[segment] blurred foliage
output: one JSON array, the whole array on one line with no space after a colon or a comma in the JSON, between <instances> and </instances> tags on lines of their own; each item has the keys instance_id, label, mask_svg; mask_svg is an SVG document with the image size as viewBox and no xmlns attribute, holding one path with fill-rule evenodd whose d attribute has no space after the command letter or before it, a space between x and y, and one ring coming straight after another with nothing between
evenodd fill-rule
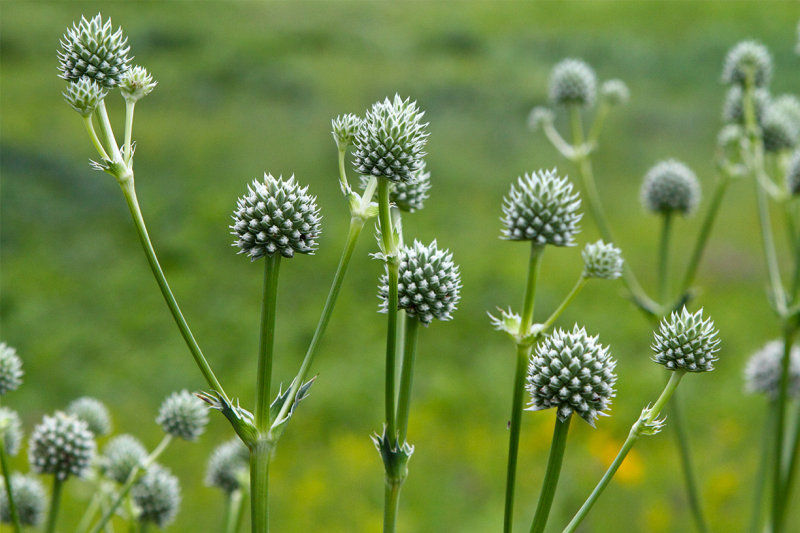
<instances>
[{"instance_id":1,"label":"blurred foliage","mask_svg":"<svg viewBox=\"0 0 800 533\"><path fill-rule=\"evenodd\" d=\"M649 288L654 284L658 220L644 213L638 198L641 176L658 160L675 156L693 167L707 193L714 182L713 154L723 92L719 78L725 50L743 38L761 39L775 55L775 94L796 90L800 81L794 49L797 12L795 3L421 2L5 2L0 3L0 150L2 183L0 338L17 348L26 365L26 384L5 403L21 410L28 430L46 414L85 394L100 398L112 408L118 432L134 432L153 447L161 436L153 418L161 399L175 389L204 387L154 284L115 182L86 166L92 151L77 115L62 101L55 56L60 36L74 19L101 11L126 29L136 62L149 68L160 84L137 108L135 129L138 196L168 278L201 345L227 388L252 403L262 269L234 253L227 227L236 199L261 172L296 176L317 195L324 214L324 232L317 257L298 257L282 268L275 376L286 381L294 374L318 317L346 232L347 214L338 189L335 147L329 133L330 118L345 112L362 113L373 101L396 92L417 98L431 124L428 164L435 184L426 209L404 220L406 235L449 246L462 267L465 296L453 322L433 325L421 333L409 439L417 446L401 501L400 530L482 532L500 528L514 350L501 335L490 330L486 312L521 302L528 248L498 239L501 198L516 175L542 167L575 173L540 134L526 131L526 115L531 106L545 103L548 69L566 55L592 63L601 79L620 77L631 87L632 102L609 117L594 169L623 253ZM271 518L275 531L375 532L380 528L383 467L368 438L382 420L384 317L377 314L376 281L381 266L366 255L376 247L368 230L362 239L315 368L320 378L280 444L272 470ZM717 372L687 378L682 388L703 496L716 531L739 530L749 517L750 486L758 456L764 401L742 394L741 370L749 353L780 332L766 299L751 182L731 186L698 277L699 300L720 327L723 346ZM592 282L559 323L565 327L578 320L610 346L618 359L619 387L611 417L599 421L597 430L575 423L551 522L553 532L577 509L615 453L643 405L655 399L665 376L649 359L650 326L626 300L620 283ZM641 442L590 517L583 531L680 531L691 526L670 431ZM197 444L174 443L163 459L181 477L185 500L174 531L212 531L224 508L220 495L202 484L206 457L231 434L220 416ZM554 413L525 413L517 508L520 527L528 527L546 461ZM546 251L536 316L540 321L556 306L581 270L579 248ZM697 229L698 217L676 222L673 264L678 278ZM76 522L87 488L70 480L63 523ZM110 98L112 121L122 126L122 98ZM587 215L580 243L598 238ZM13 463L27 470L24 452Z\"/></svg>"}]
</instances>

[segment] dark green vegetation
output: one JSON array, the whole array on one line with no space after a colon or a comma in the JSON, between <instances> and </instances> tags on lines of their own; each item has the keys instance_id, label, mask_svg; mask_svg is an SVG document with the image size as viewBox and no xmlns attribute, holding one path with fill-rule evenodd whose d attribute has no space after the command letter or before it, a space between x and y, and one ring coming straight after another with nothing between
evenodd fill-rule
<instances>
[{"instance_id":1,"label":"dark green vegetation","mask_svg":"<svg viewBox=\"0 0 800 533\"><path fill-rule=\"evenodd\" d=\"M490 330L486 313L498 305L520 307L528 247L499 240L501 198L518 174L547 166L574 175L541 134L528 132L525 119L531 106L544 103L549 67L567 55L592 63L601 79L620 77L631 87L632 103L611 113L594 169L623 253L652 292L659 221L641 208L638 189L645 171L660 158L676 157L695 169L707 194L714 179L713 154L724 90L718 79L726 49L748 36L765 42L775 57L774 93L800 91L800 59L793 54L797 11L790 3L542 3L537 5L403 2L393 6L362 3L1 3L0 8L0 150L2 178L0 338L16 347L26 366L26 384L6 402L23 413L26 429L78 396L93 395L110 405L119 432L134 432L152 448L162 436L153 419L161 401L171 390L204 386L152 280L116 182L86 165L93 152L78 115L63 102L55 65L58 41L68 23L100 11L126 30L138 62L152 71L160 86L136 107L137 192L162 264L195 334L227 390L252 405L262 269L234 253L227 227L237 198L262 172L295 176L318 196L325 220L317 257L297 257L281 269L275 377L290 380L309 340L344 240L348 216L339 191L330 119L343 112L362 113L372 102L396 92L417 99L431 125L428 164L434 184L426 209L404 219L406 235L450 247L463 272L463 300L452 322L421 332L410 439L417 447L403 497L399 530L476 532L500 530L513 352L505 336ZM384 318L376 313L379 263L366 256L377 247L366 231L315 366L320 377L284 436L272 469L271 519L275 531L375 532L380 528L383 475L380 460L367 435L381 428ZM749 519L751 483L759 452L764 400L742 394L741 370L749 354L780 333L766 298L751 182L732 184L698 276L699 300L721 330L722 352L713 374L687 377L682 387L701 487L710 521L718 532L741 530ZM606 468L644 404L653 401L665 382L662 369L650 361L651 327L625 298L619 281L591 283L559 322L563 328L578 320L610 346L618 361L618 392L610 417L599 420L597 429L575 423L551 520L552 531L566 524ZM691 527L670 428L638 446L586 523L586 531L681 531ZM174 531L209 531L222 516L222 499L202 483L207 455L232 434L223 418L216 416L198 444L175 443L162 458L181 477L185 500ZM553 416L524 413L516 519L527 528L545 465ZM580 246L599 235L587 214L577 248L548 250L544 258L536 320L555 307L581 272ZM699 216L675 226L673 265L683 266L696 232ZM80 483L71 480L61 519L75 524L84 496ZM115 94L107 100L115 123L122 121L122 99ZM13 463L27 469L24 452Z\"/></svg>"}]
</instances>

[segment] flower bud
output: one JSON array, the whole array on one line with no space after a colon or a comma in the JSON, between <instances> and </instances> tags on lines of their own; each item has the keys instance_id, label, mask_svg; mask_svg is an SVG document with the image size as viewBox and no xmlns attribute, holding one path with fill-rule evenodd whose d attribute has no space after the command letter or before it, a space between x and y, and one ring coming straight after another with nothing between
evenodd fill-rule
<instances>
[{"instance_id":1,"label":"flower bud","mask_svg":"<svg viewBox=\"0 0 800 533\"><path fill-rule=\"evenodd\" d=\"M255 180L248 188L248 193L239 199L233 215L234 224L230 226L232 235L237 238L234 246L240 247L239 253L245 254L254 260L264 256L278 253L290 259L296 253L313 254L317 246L317 239L321 232L321 217L316 202L316 198L308 194L308 187L300 187L293 176L285 181L280 177L276 179L270 174L265 174L264 181Z\"/></svg>"},{"instance_id":2,"label":"flower bud","mask_svg":"<svg viewBox=\"0 0 800 533\"><path fill-rule=\"evenodd\" d=\"M733 86L728 91L723 106L723 119L725 122L744 125L746 120L743 103L743 92L741 87L737 86ZM769 93L766 89L758 88L753 93L753 105L756 123L760 126L762 124L771 100Z\"/></svg>"},{"instance_id":3,"label":"flower bud","mask_svg":"<svg viewBox=\"0 0 800 533\"><path fill-rule=\"evenodd\" d=\"M573 187L566 177L562 178L556 174L556 169L539 171L519 177L517 183L512 185L508 195L504 196L502 238L509 240L533 241L541 245L574 246L573 237L579 230L578 223L582 216L578 211L580 201L578 193L573 191Z\"/></svg>"},{"instance_id":4,"label":"flower bud","mask_svg":"<svg viewBox=\"0 0 800 533\"><path fill-rule=\"evenodd\" d=\"M739 146L739 144L744 135L744 131L741 126L734 124L726 124L719 132L717 138L717 147L724 149L734 149Z\"/></svg>"},{"instance_id":5,"label":"flower bud","mask_svg":"<svg viewBox=\"0 0 800 533\"><path fill-rule=\"evenodd\" d=\"M616 279L621 276L624 262L621 256L621 250L610 243L608 244L600 240L591 244L587 244L582 252L582 257L584 261L584 269L583 276L587 278Z\"/></svg>"},{"instance_id":6,"label":"flower bud","mask_svg":"<svg viewBox=\"0 0 800 533\"><path fill-rule=\"evenodd\" d=\"M609 355L608 347L600 344L597 336L589 336L584 329L575 325L570 333L559 328L538 344L529 362L526 388L531 397L528 409L534 411L556 407L559 421L565 421L574 413L578 415L592 426L599 415L605 415L606 410L615 394L614 387L617 377L614 371L617 362Z\"/></svg>"},{"instance_id":7,"label":"flower bud","mask_svg":"<svg viewBox=\"0 0 800 533\"><path fill-rule=\"evenodd\" d=\"M719 349L718 331L710 318L703 319L702 308L693 314L684 307L680 313L674 311L669 319L665 318L661 321L659 331L654 332L654 341L651 346L655 354L653 359L656 363L664 365L668 370L680 370L690 372L702 372L714 370L713 362L717 360L716 353Z\"/></svg>"},{"instance_id":8,"label":"flower bud","mask_svg":"<svg viewBox=\"0 0 800 533\"><path fill-rule=\"evenodd\" d=\"M601 99L610 106L615 106L624 105L628 103L630 99L630 92L626 84L622 80L616 79L611 79L602 83L600 89Z\"/></svg>"},{"instance_id":9,"label":"flower bud","mask_svg":"<svg viewBox=\"0 0 800 533\"><path fill-rule=\"evenodd\" d=\"M780 110L775 108L773 104L769 106L762 125L762 135L765 151L771 153L775 153L794 148L797 144L798 138L798 130L791 118Z\"/></svg>"},{"instance_id":10,"label":"flower bud","mask_svg":"<svg viewBox=\"0 0 800 533\"><path fill-rule=\"evenodd\" d=\"M129 68L130 59L128 53L130 49L127 45L127 38L123 36L121 28L113 31L110 19L104 22L99 12L90 22L84 17L64 34L60 44L62 49L58 54L60 66L60 77L68 81L76 81L85 76L92 79L105 88L110 89L119 85L122 76Z\"/></svg>"},{"instance_id":11,"label":"flower bud","mask_svg":"<svg viewBox=\"0 0 800 533\"><path fill-rule=\"evenodd\" d=\"M528 116L528 125L531 130L537 130L545 125L553 122L555 116L553 111L547 107L539 106L535 106L530 112Z\"/></svg>"},{"instance_id":12,"label":"flower bud","mask_svg":"<svg viewBox=\"0 0 800 533\"><path fill-rule=\"evenodd\" d=\"M70 81L67 85L66 90L62 93L65 100L72 108L84 117L87 117L92 114L107 94L109 92L93 79L85 76L75 81Z\"/></svg>"},{"instance_id":13,"label":"flower bud","mask_svg":"<svg viewBox=\"0 0 800 533\"><path fill-rule=\"evenodd\" d=\"M778 114L785 116L793 125L796 129L800 129L800 99L791 94L783 94L773 99L770 108Z\"/></svg>"},{"instance_id":14,"label":"flower bud","mask_svg":"<svg viewBox=\"0 0 800 533\"><path fill-rule=\"evenodd\" d=\"M156 421L167 434L189 441L194 441L203 433L208 422L208 409L206 404L188 391L184 390L172 394L166 398L160 407Z\"/></svg>"},{"instance_id":15,"label":"flower bud","mask_svg":"<svg viewBox=\"0 0 800 533\"><path fill-rule=\"evenodd\" d=\"M576 105L582 107L589 107L593 105L596 96L597 84L595 73L589 65L578 59L565 59L555 65L550 74L549 87L549 94L550 100L553 104L563 106Z\"/></svg>"},{"instance_id":16,"label":"flower bud","mask_svg":"<svg viewBox=\"0 0 800 533\"><path fill-rule=\"evenodd\" d=\"M66 412L86 422L90 431L96 436L103 436L110 433L112 424L110 414L106 406L98 400L90 397L82 397L75 400L67 407Z\"/></svg>"},{"instance_id":17,"label":"flower bud","mask_svg":"<svg viewBox=\"0 0 800 533\"><path fill-rule=\"evenodd\" d=\"M390 188L390 200L400 210L412 213L423 208L425 202L429 197L428 191L431 189L431 174L426 168L426 161L422 159L419 169L415 171L413 180L406 182L394 182ZM370 177L361 175L361 188L365 190Z\"/></svg>"},{"instance_id":18,"label":"flower bud","mask_svg":"<svg viewBox=\"0 0 800 533\"><path fill-rule=\"evenodd\" d=\"M800 150L795 150L790 159L787 167L786 180L788 191L794 196L800 195Z\"/></svg>"},{"instance_id":19,"label":"flower bud","mask_svg":"<svg viewBox=\"0 0 800 533\"><path fill-rule=\"evenodd\" d=\"M729 85L734 84L742 86L746 83L748 75L752 76L753 82L756 87L764 87L769 84L772 72L772 60L768 49L761 43L754 41L742 41L734 46L728 53L725 59L722 75L722 82Z\"/></svg>"},{"instance_id":20,"label":"flower bud","mask_svg":"<svg viewBox=\"0 0 800 533\"><path fill-rule=\"evenodd\" d=\"M71 415L61 412L56 412L54 416L45 416L42 422L34 428L30 438L29 449L29 461L33 470L38 473L55 475L59 480L65 480L71 475L82 477L88 473L92 460L95 454L96 445L92 433L85 422Z\"/></svg>"},{"instance_id":21,"label":"flower bud","mask_svg":"<svg viewBox=\"0 0 800 533\"><path fill-rule=\"evenodd\" d=\"M147 472L132 488L131 495L134 503L139 510L139 522L151 522L160 528L167 526L175 519L181 502L180 487L178 479L165 467L155 464L150 467Z\"/></svg>"},{"instance_id":22,"label":"flower bud","mask_svg":"<svg viewBox=\"0 0 800 533\"><path fill-rule=\"evenodd\" d=\"M105 476L119 484L124 484L135 467L139 465L148 455L145 448L138 439L128 434L124 434L115 437L106 444L101 462L101 470Z\"/></svg>"},{"instance_id":23,"label":"flower bud","mask_svg":"<svg viewBox=\"0 0 800 533\"><path fill-rule=\"evenodd\" d=\"M23 435L21 420L17 412L7 407L0 407L0 446L4 446L5 452L11 456L15 456L19 450Z\"/></svg>"},{"instance_id":24,"label":"flower bud","mask_svg":"<svg viewBox=\"0 0 800 533\"><path fill-rule=\"evenodd\" d=\"M746 365L744 373L745 381L745 390L750 393L764 394L773 399L777 398L780 387L780 383L782 372L782 363L784 348L783 340L775 340L770 342L751 356ZM800 397L800 347L793 346L790 353L788 392L790 397Z\"/></svg>"},{"instance_id":25,"label":"flower bud","mask_svg":"<svg viewBox=\"0 0 800 533\"><path fill-rule=\"evenodd\" d=\"M248 450L239 439L232 439L218 446L213 452L208 462L205 479L206 486L216 487L229 494L241 488L242 478L247 475L249 461Z\"/></svg>"},{"instance_id":26,"label":"flower bud","mask_svg":"<svg viewBox=\"0 0 800 533\"><path fill-rule=\"evenodd\" d=\"M43 486L37 477L14 472L10 478L10 483L18 518L21 526L38 527L43 520L45 512L47 497ZM12 524L11 510L6 489L5 482L0 477L0 523Z\"/></svg>"},{"instance_id":27,"label":"flower bud","mask_svg":"<svg viewBox=\"0 0 800 533\"><path fill-rule=\"evenodd\" d=\"M133 103L150 94L157 84L153 79L151 74L143 67L139 66L134 66L124 73L120 81L120 87L121 93L126 102Z\"/></svg>"},{"instance_id":28,"label":"flower bud","mask_svg":"<svg viewBox=\"0 0 800 533\"><path fill-rule=\"evenodd\" d=\"M364 119L357 131L354 140L354 165L357 172L363 175L382 177L394 182L413 180L414 173L420 169L422 159L425 155L423 149L428 137L427 124L421 122L424 113L419 110L415 101L408 99L403 100L396 94L392 102L387 98L382 102L377 102L367 111Z\"/></svg>"},{"instance_id":29,"label":"flower bud","mask_svg":"<svg viewBox=\"0 0 800 533\"><path fill-rule=\"evenodd\" d=\"M332 135L339 150L343 150L352 143L359 128L363 122L361 118L354 114L347 114L338 116L332 120Z\"/></svg>"},{"instance_id":30,"label":"flower bud","mask_svg":"<svg viewBox=\"0 0 800 533\"><path fill-rule=\"evenodd\" d=\"M670 159L658 163L651 168L645 176L641 191L641 196L644 207L654 213L666 214L675 211L683 215L691 214L695 210L701 196L699 183L694 173L688 166L674 159Z\"/></svg>"},{"instance_id":31,"label":"flower bud","mask_svg":"<svg viewBox=\"0 0 800 533\"><path fill-rule=\"evenodd\" d=\"M4 342L0 342L0 397L11 391L15 390L21 385L23 373L21 360L18 356L15 349Z\"/></svg>"}]
</instances>

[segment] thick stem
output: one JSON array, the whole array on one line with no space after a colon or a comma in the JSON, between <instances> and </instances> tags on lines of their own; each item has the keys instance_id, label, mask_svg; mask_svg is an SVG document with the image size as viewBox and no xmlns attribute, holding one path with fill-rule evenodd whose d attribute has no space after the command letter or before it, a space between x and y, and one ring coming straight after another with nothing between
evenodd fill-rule
<instances>
[{"instance_id":1,"label":"thick stem","mask_svg":"<svg viewBox=\"0 0 800 533\"><path fill-rule=\"evenodd\" d=\"M401 368L401 375L398 405L398 413L397 418L398 422L399 434L398 442L401 444L405 442L407 433L410 409L410 401L414 370L416 347L420 321L415 317L406 316L404 353Z\"/></svg>"},{"instance_id":2,"label":"thick stem","mask_svg":"<svg viewBox=\"0 0 800 533\"><path fill-rule=\"evenodd\" d=\"M772 449L772 438L774 434L775 413L776 411L773 400L767 405L766 418L762 434L762 447L761 456L754 480L753 501L753 507L751 520L749 529L750 533L759 533L763 531L763 503L765 487Z\"/></svg>"},{"instance_id":3,"label":"thick stem","mask_svg":"<svg viewBox=\"0 0 800 533\"><path fill-rule=\"evenodd\" d=\"M106 151L96 133L92 119L91 115L82 117L86 128L90 138L94 146L98 153L102 158L106 160L110 159Z\"/></svg>"},{"instance_id":4,"label":"thick stem","mask_svg":"<svg viewBox=\"0 0 800 533\"><path fill-rule=\"evenodd\" d=\"M262 301L257 379L256 389L257 393L257 399L255 409L255 416L256 428L262 433L268 431L270 424L270 416L271 384L276 317L277 291L281 254L276 253L265 257L265 262Z\"/></svg>"},{"instance_id":5,"label":"thick stem","mask_svg":"<svg viewBox=\"0 0 800 533\"><path fill-rule=\"evenodd\" d=\"M251 487L250 491L251 501L251 519L252 533L267 533L269 529L268 514L268 492L269 466L271 458L271 444L265 440L260 439L250 450L250 479Z\"/></svg>"},{"instance_id":6,"label":"thick stem","mask_svg":"<svg viewBox=\"0 0 800 533\"><path fill-rule=\"evenodd\" d=\"M117 144L108 115L104 100L99 103L99 104L95 112L99 120L103 130L111 156L111 160L124 164L124 160Z\"/></svg>"},{"instance_id":7,"label":"thick stem","mask_svg":"<svg viewBox=\"0 0 800 533\"><path fill-rule=\"evenodd\" d=\"M6 450L5 437L3 433L0 433L0 473L3 476L9 514L14 528L15 533L20 533L21 529L21 525L11 484L11 472L8 466Z\"/></svg>"},{"instance_id":8,"label":"thick stem","mask_svg":"<svg viewBox=\"0 0 800 533\"><path fill-rule=\"evenodd\" d=\"M383 533L395 533L396 531L397 513L399 505L399 499L401 484L401 482L390 482L388 479L385 486Z\"/></svg>"},{"instance_id":9,"label":"thick stem","mask_svg":"<svg viewBox=\"0 0 800 533\"><path fill-rule=\"evenodd\" d=\"M786 324L783 339L784 347L781 362L781 370L778 393L776 400L775 410L776 414L775 431L773 446L772 499L772 533L780 533L783 529L783 525L787 488L784 484L785 479L784 458L784 446L786 414L788 399L789 377L791 351L796 331L794 327Z\"/></svg>"},{"instance_id":10,"label":"thick stem","mask_svg":"<svg viewBox=\"0 0 800 533\"><path fill-rule=\"evenodd\" d=\"M662 304L666 304L668 300L669 284L668 266L669 260L669 244L672 216L672 212L664 212L663 217L662 231L660 237L658 263L659 297Z\"/></svg>"},{"instance_id":11,"label":"thick stem","mask_svg":"<svg viewBox=\"0 0 800 533\"><path fill-rule=\"evenodd\" d=\"M398 282L399 268L396 245L390 209L390 183L388 179L380 178L378 184L379 206L378 214L383 251L386 263L388 284L387 312L388 318L386 346L385 381L385 417L388 437L392 443L397 439L396 412L396 362L398 298Z\"/></svg>"},{"instance_id":12,"label":"thick stem","mask_svg":"<svg viewBox=\"0 0 800 533\"><path fill-rule=\"evenodd\" d=\"M45 530L46 533L53 533L56 531L55 526L57 519L60 506L61 495L64 481L58 478L58 476L53 476L53 481L51 499L47 523Z\"/></svg>"},{"instance_id":13,"label":"thick stem","mask_svg":"<svg viewBox=\"0 0 800 533\"><path fill-rule=\"evenodd\" d=\"M685 423L682 413L682 409L679 402L679 397L676 395L671 398L670 409L675 429L676 442L679 450L681 466L683 472L686 490L694 522L697 529L700 533L706 533L709 529L703 513L698 489L694 471Z\"/></svg>"},{"instance_id":14,"label":"thick stem","mask_svg":"<svg viewBox=\"0 0 800 533\"><path fill-rule=\"evenodd\" d=\"M531 533L543 533L547 522L560 475L569 427L572 416L570 415L563 421L557 416L545 475L539 499L531 528Z\"/></svg>"}]
</instances>

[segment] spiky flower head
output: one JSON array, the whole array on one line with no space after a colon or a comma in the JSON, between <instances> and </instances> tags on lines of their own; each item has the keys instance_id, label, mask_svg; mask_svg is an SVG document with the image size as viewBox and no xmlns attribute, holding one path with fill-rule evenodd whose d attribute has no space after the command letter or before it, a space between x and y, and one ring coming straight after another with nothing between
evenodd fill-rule
<instances>
[{"instance_id":1,"label":"spiky flower head","mask_svg":"<svg viewBox=\"0 0 800 533\"><path fill-rule=\"evenodd\" d=\"M770 105L764 118L762 126L762 134L764 146L764 150L771 153L775 153L794 148L797 144L798 138L798 128L789 116L779 109L776 109L774 105Z\"/></svg>"},{"instance_id":2,"label":"spiky flower head","mask_svg":"<svg viewBox=\"0 0 800 533\"><path fill-rule=\"evenodd\" d=\"M770 108L771 110L775 110L776 113L786 116L796 128L800 129L800 99L792 94L783 94L773 99Z\"/></svg>"},{"instance_id":3,"label":"spiky flower head","mask_svg":"<svg viewBox=\"0 0 800 533\"><path fill-rule=\"evenodd\" d=\"M725 122L737 124L741 125L745 125L745 116L743 102L743 91L741 87L737 86L733 86L728 91L723 106L723 110L722 117ZM767 89L761 88L757 88L753 93L753 105L756 123L759 125L763 124L764 118L771 103L771 97Z\"/></svg>"},{"instance_id":4,"label":"spiky flower head","mask_svg":"<svg viewBox=\"0 0 800 533\"><path fill-rule=\"evenodd\" d=\"M390 201L394 203L397 208L403 211L410 212L414 212L420 210L424 207L424 203L429 197L428 193L431 187L431 173L427 170L425 160L422 160L419 169L415 171L413 180L406 182L395 182L391 184L390 191ZM360 182L362 190L366 188L370 177L361 175Z\"/></svg>"},{"instance_id":5,"label":"spiky flower head","mask_svg":"<svg viewBox=\"0 0 800 533\"><path fill-rule=\"evenodd\" d=\"M586 63L579 59L564 59L553 67L549 81L549 94L550 100L553 104L563 106L576 105L582 107L589 107L593 105L597 90L597 80L593 69Z\"/></svg>"},{"instance_id":6,"label":"spiky flower head","mask_svg":"<svg viewBox=\"0 0 800 533\"><path fill-rule=\"evenodd\" d=\"M162 529L175 519L181 502L180 485L177 477L172 474L167 468L156 464L151 466L143 477L132 487L131 496L139 512L138 520L142 522L151 522Z\"/></svg>"},{"instance_id":7,"label":"spiky flower head","mask_svg":"<svg viewBox=\"0 0 800 533\"><path fill-rule=\"evenodd\" d=\"M403 100L397 93L391 101L387 98L382 102L377 102L367 111L364 119L357 131L354 140L354 166L360 174L386 178L394 182L413 180L414 174L420 167L422 159L426 154L423 150L428 137L427 123L422 123L423 112L419 110L417 103L408 98Z\"/></svg>"},{"instance_id":8,"label":"spiky flower head","mask_svg":"<svg viewBox=\"0 0 800 533\"><path fill-rule=\"evenodd\" d=\"M17 354L15 349L4 342L0 342L0 397L11 391L15 390L21 385L23 373L21 360Z\"/></svg>"},{"instance_id":9,"label":"spiky flower head","mask_svg":"<svg viewBox=\"0 0 800 533\"><path fill-rule=\"evenodd\" d=\"M584 263L584 267L583 276L587 278L616 279L621 276L624 263L621 254L621 250L610 243L606 243L601 240L594 243L587 244L582 252L582 256Z\"/></svg>"},{"instance_id":10,"label":"spiky flower head","mask_svg":"<svg viewBox=\"0 0 800 533\"><path fill-rule=\"evenodd\" d=\"M168 396L161 405L156 421L167 434L189 441L194 441L203 433L208 420L208 405L186 390L175 392Z\"/></svg>"},{"instance_id":11,"label":"spiky flower head","mask_svg":"<svg viewBox=\"0 0 800 533\"><path fill-rule=\"evenodd\" d=\"M553 122L555 115L551 109L543 106L535 106L530 112L528 116L528 125L531 130L537 130L545 125Z\"/></svg>"},{"instance_id":12,"label":"spiky flower head","mask_svg":"<svg viewBox=\"0 0 800 533\"><path fill-rule=\"evenodd\" d=\"M573 237L579 230L578 224L582 216L579 212L580 200L578 193L573 191L573 186L566 177L558 177L555 168L551 170L541 170L519 177L516 184L512 184L510 191L504 198L502 239L532 241L542 245L569 246L574 245Z\"/></svg>"},{"instance_id":13,"label":"spiky flower head","mask_svg":"<svg viewBox=\"0 0 800 533\"><path fill-rule=\"evenodd\" d=\"M90 431L97 436L102 436L110 433L112 425L110 413L105 405L97 399L89 397L81 397L70 403L66 410L66 412L86 422Z\"/></svg>"},{"instance_id":14,"label":"spiky flower head","mask_svg":"<svg viewBox=\"0 0 800 533\"><path fill-rule=\"evenodd\" d=\"M29 447L29 461L33 470L38 473L55 475L59 480L65 480L71 475L82 477L88 472L96 449L94 436L85 422L72 415L57 411L53 416L45 416L42 422L34 428L30 438Z\"/></svg>"},{"instance_id":15,"label":"spiky flower head","mask_svg":"<svg viewBox=\"0 0 800 533\"><path fill-rule=\"evenodd\" d=\"M795 150L790 159L787 167L786 176L786 182L788 190L794 196L800 195L800 150Z\"/></svg>"},{"instance_id":16,"label":"spiky flower head","mask_svg":"<svg viewBox=\"0 0 800 533\"><path fill-rule=\"evenodd\" d=\"M783 340L775 340L769 342L751 356L746 365L744 373L746 392L764 394L773 399L778 397L782 372L782 363L784 348ZM800 348L794 345L790 352L788 394L792 397L800 397Z\"/></svg>"},{"instance_id":17,"label":"spiky flower head","mask_svg":"<svg viewBox=\"0 0 800 533\"><path fill-rule=\"evenodd\" d=\"M5 452L13 457L18 453L23 436L22 424L19 416L17 412L7 407L0 407L0 446L4 446Z\"/></svg>"},{"instance_id":18,"label":"spiky flower head","mask_svg":"<svg viewBox=\"0 0 800 533\"><path fill-rule=\"evenodd\" d=\"M748 76L752 76L753 83L757 87L763 87L769 84L772 72L772 59L768 50L763 44L750 40L740 42L730 49L725 59L722 75L722 81L726 84L736 84L742 86L746 83Z\"/></svg>"},{"instance_id":19,"label":"spiky flower head","mask_svg":"<svg viewBox=\"0 0 800 533\"><path fill-rule=\"evenodd\" d=\"M694 313L690 313L684 306L681 312L673 312L670 317L662 320L658 331L654 332L654 341L651 346L655 354L653 360L671 370L680 370L690 372L702 372L714 370L713 363L718 359L715 355L719 349L718 331L710 318L703 318L701 309Z\"/></svg>"},{"instance_id":20,"label":"spiky flower head","mask_svg":"<svg viewBox=\"0 0 800 533\"><path fill-rule=\"evenodd\" d=\"M93 113L102 100L106 97L108 90L99 84L94 79L84 76L75 81L70 81L62 94L66 102L83 117L87 117Z\"/></svg>"},{"instance_id":21,"label":"spiky flower head","mask_svg":"<svg viewBox=\"0 0 800 533\"><path fill-rule=\"evenodd\" d=\"M352 143L359 128L363 122L361 118L354 114L346 114L338 116L332 120L332 135L339 150L343 150Z\"/></svg>"},{"instance_id":22,"label":"spiky flower head","mask_svg":"<svg viewBox=\"0 0 800 533\"><path fill-rule=\"evenodd\" d=\"M94 80L103 87L110 89L119 85L122 76L130 67L129 47L120 27L114 32L110 19L104 21L99 13L89 21L84 17L65 33L60 43L61 49L58 54L60 77L68 81L76 81L85 76Z\"/></svg>"},{"instance_id":23,"label":"spiky flower head","mask_svg":"<svg viewBox=\"0 0 800 533\"><path fill-rule=\"evenodd\" d=\"M205 478L206 485L216 487L229 494L241 488L243 477L248 473L248 451L239 439L232 439L218 446L213 452L208 461Z\"/></svg>"},{"instance_id":24,"label":"spiky flower head","mask_svg":"<svg viewBox=\"0 0 800 533\"><path fill-rule=\"evenodd\" d=\"M724 149L734 148L738 146L744 134L744 129L740 126L736 124L727 124L721 128L717 136L717 147Z\"/></svg>"},{"instance_id":25,"label":"spiky flower head","mask_svg":"<svg viewBox=\"0 0 800 533\"><path fill-rule=\"evenodd\" d=\"M47 497L43 485L36 477L15 472L10 476L10 483L18 518L21 526L38 527L43 520L46 507ZM0 522L8 524L12 523L11 511L8 496L6 490L5 482L0 481Z\"/></svg>"},{"instance_id":26,"label":"spiky flower head","mask_svg":"<svg viewBox=\"0 0 800 533\"><path fill-rule=\"evenodd\" d=\"M147 451L140 441L132 435L127 434L123 434L114 437L107 443L103 451L103 456L101 460L101 470L105 476L119 484L124 484L132 471L136 466L140 465L147 456Z\"/></svg>"},{"instance_id":27,"label":"spiky flower head","mask_svg":"<svg viewBox=\"0 0 800 533\"><path fill-rule=\"evenodd\" d=\"M693 171L683 163L674 159L658 162L646 173L641 190L641 197L644 207L651 212L663 214L677 212L683 215L689 215L695 210L701 195L699 182Z\"/></svg>"},{"instance_id":28,"label":"spiky flower head","mask_svg":"<svg viewBox=\"0 0 800 533\"><path fill-rule=\"evenodd\" d=\"M630 99L630 92L628 87L623 80L616 79L612 79L606 81L601 84L600 92L602 100L611 106L615 106L627 104Z\"/></svg>"},{"instance_id":29,"label":"spiky flower head","mask_svg":"<svg viewBox=\"0 0 800 533\"><path fill-rule=\"evenodd\" d=\"M150 73L143 67L137 65L126 71L121 78L120 83L120 90L123 97L127 102L132 103L137 101L151 93L157 84Z\"/></svg>"},{"instance_id":30,"label":"spiky flower head","mask_svg":"<svg viewBox=\"0 0 800 533\"><path fill-rule=\"evenodd\" d=\"M308 187L300 187L293 176L286 180L275 178L270 174L265 174L263 181L256 179L248 188L247 194L239 198L233 217L234 223L230 226L232 235L237 239L233 245L239 247L239 253L248 255L253 261L261 257L278 253L290 259L296 253L313 254L317 247L317 239L321 232L321 216L314 196L308 195Z\"/></svg>"},{"instance_id":31,"label":"spiky flower head","mask_svg":"<svg viewBox=\"0 0 800 533\"><path fill-rule=\"evenodd\" d=\"M617 362L610 356L608 347L600 344L597 336L589 336L584 329L576 324L571 331L557 329L537 346L529 362L526 387L531 397L528 410L540 410L556 407L559 421L565 421L574 413L578 415L592 426L599 415L605 415L606 410L615 394L614 387L617 377L614 371Z\"/></svg>"}]
</instances>

